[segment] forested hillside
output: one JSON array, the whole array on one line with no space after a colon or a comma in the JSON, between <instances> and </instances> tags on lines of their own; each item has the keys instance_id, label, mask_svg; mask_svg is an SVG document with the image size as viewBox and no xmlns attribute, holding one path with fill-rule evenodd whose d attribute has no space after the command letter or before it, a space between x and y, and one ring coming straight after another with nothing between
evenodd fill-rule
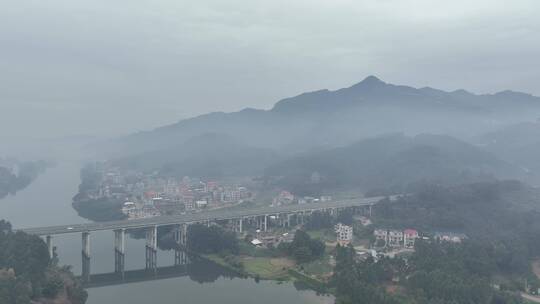
<instances>
[{"instance_id":1,"label":"forested hillside","mask_svg":"<svg viewBox=\"0 0 540 304\"><path fill-rule=\"evenodd\" d=\"M519 177L522 173L519 169L478 148L449 136L429 135L420 135L412 137L396 134L369 139L341 148L318 152L317 151L298 156L269 167L264 174L272 182L301 195L324 190L353 187L368 191L378 189L393 189L396 193L410 190L412 186L425 182L450 184L489 180L504 177Z\"/></svg>"},{"instance_id":2,"label":"forested hillside","mask_svg":"<svg viewBox=\"0 0 540 304\"><path fill-rule=\"evenodd\" d=\"M10 223L0 220L0 304L10 304L51 303L52 300L59 300L71 304L82 304L86 303L87 293L82 288L80 284L68 268L58 268L56 258L50 259L46 244L43 240L38 237L19 232L12 231Z\"/></svg>"}]
</instances>

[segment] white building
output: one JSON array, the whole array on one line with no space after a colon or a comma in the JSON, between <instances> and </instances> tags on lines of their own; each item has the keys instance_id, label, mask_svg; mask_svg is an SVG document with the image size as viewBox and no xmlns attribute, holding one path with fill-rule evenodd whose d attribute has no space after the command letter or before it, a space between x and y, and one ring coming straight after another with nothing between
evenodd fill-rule
<instances>
[{"instance_id":1,"label":"white building","mask_svg":"<svg viewBox=\"0 0 540 304\"><path fill-rule=\"evenodd\" d=\"M419 238L419 235L417 231L413 229L408 229L404 230L404 243L403 243L405 248L409 248L410 249L414 248L414 245L417 238Z\"/></svg>"},{"instance_id":2,"label":"white building","mask_svg":"<svg viewBox=\"0 0 540 304\"><path fill-rule=\"evenodd\" d=\"M345 225L339 223L334 227L337 235L337 240L339 244L344 245L351 243L353 239L353 227Z\"/></svg>"},{"instance_id":3,"label":"white building","mask_svg":"<svg viewBox=\"0 0 540 304\"><path fill-rule=\"evenodd\" d=\"M389 231L388 232L388 240L387 245L391 247L401 247L403 243L404 237L404 235L402 231L398 230L391 230Z\"/></svg>"}]
</instances>

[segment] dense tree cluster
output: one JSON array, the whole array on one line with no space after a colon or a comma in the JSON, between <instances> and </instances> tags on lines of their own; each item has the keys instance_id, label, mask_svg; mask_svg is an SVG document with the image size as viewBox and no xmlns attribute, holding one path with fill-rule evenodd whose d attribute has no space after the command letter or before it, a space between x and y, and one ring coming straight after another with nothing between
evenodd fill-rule
<instances>
[{"instance_id":1,"label":"dense tree cluster","mask_svg":"<svg viewBox=\"0 0 540 304\"><path fill-rule=\"evenodd\" d=\"M77 212L79 216L89 219L93 221L106 221L121 220L126 218L127 216L121 211L124 203L125 202L119 199L110 198L102 197L104 198L94 199L74 200L72 204L73 207Z\"/></svg>"},{"instance_id":2,"label":"dense tree cluster","mask_svg":"<svg viewBox=\"0 0 540 304\"><path fill-rule=\"evenodd\" d=\"M434 241L416 241L415 252L408 260L382 258L375 262L371 257L364 261L356 261L353 248L339 246L336 251L336 266L332 283L336 290L339 303L417 303L458 304L462 303L507 304L522 303L521 298L513 292L525 291L525 277L532 292L540 285L530 270L530 259L540 254L540 223L536 220L539 214L534 205L525 203L534 199L535 192L518 182L509 181L475 183L449 187L426 185L415 194L406 196L395 202L385 201L374 207L376 225L401 229L411 227L425 232L444 231L461 232L469 237L460 244ZM502 284L498 290L493 279L501 276L509 278L510 284ZM399 287L389 293L382 287L391 285Z\"/></svg>"},{"instance_id":3,"label":"dense tree cluster","mask_svg":"<svg viewBox=\"0 0 540 304\"><path fill-rule=\"evenodd\" d=\"M520 298L509 293L498 292L492 287L491 277L499 271L497 265L500 258L495 250L485 244L477 244L471 241L467 241L462 244L457 244L445 242L417 242L416 247L416 252L409 261L408 278L406 283L409 291L419 303L503 303L521 303Z\"/></svg>"},{"instance_id":4,"label":"dense tree cluster","mask_svg":"<svg viewBox=\"0 0 540 304\"><path fill-rule=\"evenodd\" d=\"M0 166L0 199L8 195L9 194L13 194L22 189L26 187L35 180L36 177L46 169L49 164L44 161L31 161L27 162L21 162L17 164L17 173L10 169L6 167Z\"/></svg>"},{"instance_id":5,"label":"dense tree cluster","mask_svg":"<svg viewBox=\"0 0 540 304\"><path fill-rule=\"evenodd\" d=\"M292 257L299 263L305 263L313 260L320 257L324 254L325 250L325 246L323 242L319 240L311 238L305 231L301 230L297 230L294 237L293 241L290 243L280 243L279 247L280 251Z\"/></svg>"},{"instance_id":6,"label":"dense tree cluster","mask_svg":"<svg viewBox=\"0 0 540 304\"><path fill-rule=\"evenodd\" d=\"M454 187L428 186L415 194L404 197L395 202L387 201L377 205L374 210L378 225L389 227L402 228L412 227L422 231L451 231L464 233L471 239L496 253L497 258L496 263L501 272L525 275L529 272L529 264L530 258L540 255L540 223L537 219L540 213L536 210L520 205L519 201L529 199L516 199L517 194L524 192L528 188L518 182L510 181L498 182L469 184Z\"/></svg>"},{"instance_id":7,"label":"dense tree cluster","mask_svg":"<svg viewBox=\"0 0 540 304\"><path fill-rule=\"evenodd\" d=\"M345 210L337 214L337 216L333 216L328 212L317 211L312 214L304 225L305 228L309 230L315 230L333 228L337 223L341 223L347 225L352 225L354 221L353 218L353 214L352 210Z\"/></svg>"},{"instance_id":8,"label":"dense tree cluster","mask_svg":"<svg viewBox=\"0 0 540 304\"><path fill-rule=\"evenodd\" d=\"M336 251L336 265L331 284L335 288L337 296L337 303L344 304L360 303L381 304L433 304L464 304L468 303L483 304L513 304L522 303L521 297L513 293L496 290L492 285L490 278L496 271L496 257L490 255L487 249L472 243L461 244L432 242L417 242L416 251L410 259L406 260L398 258L382 258L376 261L371 257L361 261L356 261L354 248L337 246ZM392 294L386 291L385 286L398 286Z\"/></svg>"},{"instance_id":9,"label":"dense tree cluster","mask_svg":"<svg viewBox=\"0 0 540 304\"><path fill-rule=\"evenodd\" d=\"M236 254L239 250L238 240L234 232L228 231L220 227L215 225L209 227L200 224L189 225L188 234L188 247L190 251L209 254L216 253L227 253Z\"/></svg>"},{"instance_id":10,"label":"dense tree cluster","mask_svg":"<svg viewBox=\"0 0 540 304\"><path fill-rule=\"evenodd\" d=\"M34 299L38 299L42 297L49 298L53 298L65 290L67 298L74 304L81 304L85 302L87 297L86 293L80 286L71 273L68 268L59 268L54 265L52 265L46 245L39 237L30 235L20 232L13 232L9 223L2 220L0 222L0 303L4 304L21 304L30 303ZM65 285L68 278L70 282L69 286Z\"/></svg>"}]
</instances>

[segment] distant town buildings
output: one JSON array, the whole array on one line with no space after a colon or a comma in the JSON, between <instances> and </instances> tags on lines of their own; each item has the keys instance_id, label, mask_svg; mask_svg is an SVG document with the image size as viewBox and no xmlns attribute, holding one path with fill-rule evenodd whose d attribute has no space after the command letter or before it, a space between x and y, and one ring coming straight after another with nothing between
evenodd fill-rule
<instances>
[{"instance_id":1,"label":"distant town buildings","mask_svg":"<svg viewBox=\"0 0 540 304\"><path fill-rule=\"evenodd\" d=\"M101 177L92 182L97 187L84 190L82 194L85 198L96 200L105 199L125 202L120 210L130 218L141 218L166 214L176 214L184 212L193 212L203 209L210 209L230 206L253 198L253 194L246 186L242 185L220 183L219 181L205 181L188 177L184 177L180 179L172 178L165 178L156 173L147 174L139 172L128 171L124 172L118 168L104 165L94 166L96 176Z\"/></svg>"}]
</instances>

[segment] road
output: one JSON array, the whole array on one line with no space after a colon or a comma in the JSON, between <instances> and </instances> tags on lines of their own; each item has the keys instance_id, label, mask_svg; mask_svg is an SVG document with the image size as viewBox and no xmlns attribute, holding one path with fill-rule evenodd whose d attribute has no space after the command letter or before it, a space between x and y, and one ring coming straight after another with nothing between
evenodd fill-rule
<instances>
[{"instance_id":1,"label":"road","mask_svg":"<svg viewBox=\"0 0 540 304\"><path fill-rule=\"evenodd\" d=\"M283 214L300 212L305 211L313 211L329 209L368 206L376 203L386 197L361 198L331 202L321 202L306 204L300 204L272 207L266 207L254 209L241 209L231 210L223 209L191 214L168 216L161 216L149 218L126 220L78 224L21 229L21 231L31 234L41 236L108 230L123 229L132 229L156 226L164 226L178 224L186 224L209 221L237 219L257 216ZM390 199L395 200L397 196L391 196Z\"/></svg>"}]
</instances>

